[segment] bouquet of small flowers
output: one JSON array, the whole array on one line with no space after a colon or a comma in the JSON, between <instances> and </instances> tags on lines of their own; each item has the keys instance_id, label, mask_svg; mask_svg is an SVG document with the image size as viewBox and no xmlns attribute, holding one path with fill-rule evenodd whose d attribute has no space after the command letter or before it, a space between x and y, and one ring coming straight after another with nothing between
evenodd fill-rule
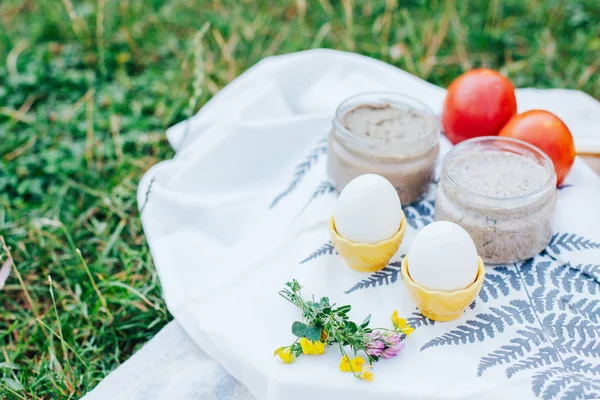
<instances>
[{"instance_id":1,"label":"bouquet of small flowers","mask_svg":"<svg viewBox=\"0 0 600 400\"><path fill-rule=\"evenodd\" d=\"M279 347L274 353L285 363L291 363L301 355L319 355L324 353L327 346L337 346L342 356L339 367L342 372L351 372L356 378L371 381L374 377L371 366L381 358L388 359L397 356L405 347L404 339L408 337L414 330L407 322L405 318L400 318L395 310L390 318L394 329L378 328L369 328L370 314L360 325L348 319L348 314L351 309L350 305L337 306L330 303L328 297L322 297L319 301L303 299L301 295L301 285L295 280L291 280L279 294L300 309L302 313L302 321L295 321L292 325L292 332L297 338L291 345ZM365 366L365 360L359 353L366 355L369 364ZM352 359L348 354L346 347L351 348Z\"/></svg>"}]
</instances>

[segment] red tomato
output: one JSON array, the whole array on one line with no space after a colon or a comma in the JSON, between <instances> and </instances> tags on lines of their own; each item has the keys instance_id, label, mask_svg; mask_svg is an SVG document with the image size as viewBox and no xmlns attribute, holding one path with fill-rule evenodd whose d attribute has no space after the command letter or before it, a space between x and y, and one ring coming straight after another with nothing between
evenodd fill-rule
<instances>
[{"instance_id":1,"label":"red tomato","mask_svg":"<svg viewBox=\"0 0 600 400\"><path fill-rule=\"evenodd\" d=\"M557 185L559 185L570 171L576 155L574 143L572 135L570 131L563 121L555 115L545 110L531 110L515 116L508 123L500 132L500 136L504 136L522 140L536 146L548 155L553 162L557 178Z\"/></svg>"},{"instance_id":2,"label":"red tomato","mask_svg":"<svg viewBox=\"0 0 600 400\"><path fill-rule=\"evenodd\" d=\"M497 135L505 124L516 114L517 108L514 87L508 78L493 70L487 69L473 69L463 74L453 81L448 88L442 112L442 123L445 134L453 144L478 136L492 136Z\"/></svg>"}]
</instances>

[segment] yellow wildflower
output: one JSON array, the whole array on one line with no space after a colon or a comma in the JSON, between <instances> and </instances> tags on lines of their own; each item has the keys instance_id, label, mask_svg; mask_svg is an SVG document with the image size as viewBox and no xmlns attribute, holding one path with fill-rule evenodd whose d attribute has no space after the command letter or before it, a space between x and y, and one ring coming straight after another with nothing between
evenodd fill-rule
<instances>
[{"instance_id":1,"label":"yellow wildflower","mask_svg":"<svg viewBox=\"0 0 600 400\"><path fill-rule=\"evenodd\" d=\"M352 372L357 373L362 371L362 366L365 362L362 357L358 356L350 360L347 356L343 356L341 360L339 368L343 372Z\"/></svg>"},{"instance_id":2,"label":"yellow wildflower","mask_svg":"<svg viewBox=\"0 0 600 400\"><path fill-rule=\"evenodd\" d=\"M303 354L308 355L319 355L324 353L325 343L320 341L314 341L314 342L310 340L305 338L301 338L299 342L302 348Z\"/></svg>"},{"instance_id":3,"label":"yellow wildflower","mask_svg":"<svg viewBox=\"0 0 600 400\"><path fill-rule=\"evenodd\" d=\"M314 345L314 354L317 355L323 354L325 350L325 343L320 341L318 341L313 343Z\"/></svg>"},{"instance_id":4,"label":"yellow wildflower","mask_svg":"<svg viewBox=\"0 0 600 400\"><path fill-rule=\"evenodd\" d=\"M320 340L324 342L326 342L328 337L328 333L324 328L321 333L321 335Z\"/></svg>"},{"instance_id":5,"label":"yellow wildflower","mask_svg":"<svg viewBox=\"0 0 600 400\"><path fill-rule=\"evenodd\" d=\"M277 349L276 349L274 353L274 355L278 355L283 362L287 364L291 364L295 359L295 355L291 352L291 348L289 347L281 347Z\"/></svg>"},{"instance_id":6,"label":"yellow wildflower","mask_svg":"<svg viewBox=\"0 0 600 400\"><path fill-rule=\"evenodd\" d=\"M398 311L396 310L394 310L391 317L391 321L394 326L401 329L407 325L407 321L406 318L400 318L398 315Z\"/></svg>"},{"instance_id":7,"label":"yellow wildflower","mask_svg":"<svg viewBox=\"0 0 600 400\"><path fill-rule=\"evenodd\" d=\"M359 377L364 380L372 382L374 379L374 374L371 370L370 368L366 368L360 375Z\"/></svg>"},{"instance_id":8,"label":"yellow wildflower","mask_svg":"<svg viewBox=\"0 0 600 400\"><path fill-rule=\"evenodd\" d=\"M414 328L409 325L407 326L401 330L407 337L410 336L411 333L414 332Z\"/></svg>"},{"instance_id":9,"label":"yellow wildflower","mask_svg":"<svg viewBox=\"0 0 600 400\"><path fill-rule=\"evenodd\" d=\"M395 328L402 333L403 333L408 337L414 330L407 322L406 318L399 318L397 310L394 310L391 317L391 321Z\"/></svg>"}]
</instances>

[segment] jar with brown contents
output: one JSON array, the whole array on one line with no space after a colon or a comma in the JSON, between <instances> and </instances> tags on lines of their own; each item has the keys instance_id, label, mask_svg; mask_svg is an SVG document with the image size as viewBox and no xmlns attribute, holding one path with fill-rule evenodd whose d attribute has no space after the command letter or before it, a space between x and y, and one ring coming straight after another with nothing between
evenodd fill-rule
<instances>
[{"instance_id":1,"label":"jar with brown contents","mask_svg":"<svg viewBox=\"0 0 600 400\"><path fill-rule=\"evenodd\" d=\"M482 259L487 263L500 264L511 263L533 257L547 246L552 236L551 222L556 203L556 177L551 160L537 148L519 140L499 137L481 137L463 142L454 147L444 158L442 176L436 192L436 219L451 221L461 225L471 236Z\"/></svg>"},{"instance_id":2,"label":"jar with brown contents","mask_svg":"<svg viewBox=\"0 0 600 400\"><path fill-rule=\"evenodd\" d=\"M352 97L344 101L337 109L329 139L328 166L329 175L334 182L337 190L341 191L351 180L360 175L371 173L382 175L390 181L396 189L403 205L418 201L426 191L433 178L435 163L439 150L440 125L432 111L424 104L407 96L391 93L368 93Z\"/></svg>"}]
</instances>

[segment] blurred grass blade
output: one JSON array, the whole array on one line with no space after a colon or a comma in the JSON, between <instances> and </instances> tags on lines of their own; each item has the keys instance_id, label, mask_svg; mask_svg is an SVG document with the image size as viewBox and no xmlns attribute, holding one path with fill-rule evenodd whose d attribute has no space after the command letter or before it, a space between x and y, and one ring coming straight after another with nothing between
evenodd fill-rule
<instances>
[{"instance_id":1,"label":"blurred grass blade","mask_svg":"<svg viewBox=\"0 0 600 400\"><path fill-rule=\"evenodd\" d=\"M10 273L12 266L12 258L9 257L3 264L1 268L0 269L0 290L2 290L4 286L6 281L10 275Z\"/></svg>"}]
</instances>

